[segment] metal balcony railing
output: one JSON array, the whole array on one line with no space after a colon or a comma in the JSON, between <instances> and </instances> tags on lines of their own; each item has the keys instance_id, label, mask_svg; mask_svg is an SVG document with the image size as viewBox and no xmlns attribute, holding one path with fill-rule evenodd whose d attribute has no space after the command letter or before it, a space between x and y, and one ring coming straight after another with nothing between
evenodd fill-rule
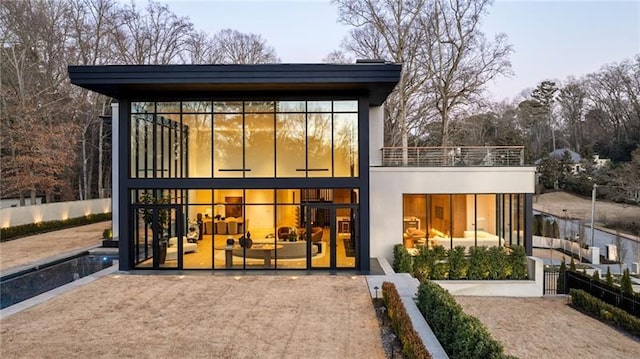
<instances>
[{"instance_id":1,"label":"metal balcony railing","mask_svg":"<svg viewBox=\"0 0 640 359\"><path fill-rule=\"evenodd\" d=\"M445 147L385 147L381 149L382 155L382 167L482 167L486 166L503 167L524 166L524 146L488 146L470 147L449 146Z\"/></svg>"}]
</instances>

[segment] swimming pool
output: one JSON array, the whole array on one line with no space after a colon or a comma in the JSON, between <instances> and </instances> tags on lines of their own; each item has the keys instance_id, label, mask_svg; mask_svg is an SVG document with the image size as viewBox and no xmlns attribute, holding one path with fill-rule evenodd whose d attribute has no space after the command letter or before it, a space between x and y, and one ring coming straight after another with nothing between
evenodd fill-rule
<instances>
[{"instance_id":1,"label":"swimming pool","mask_svg":"<svg viewBox=\"0 0 640 359\"><path fill-rule=\"evenodd\" d=\"M79 279L109 267L112 266L114 260L118 260L117 256L111 255L95 255L85 252L75 256L51 262L43 265L37 266L15 273L4 276L0 279L0 309L2 309Z\"/></svg>"}]
</instances>

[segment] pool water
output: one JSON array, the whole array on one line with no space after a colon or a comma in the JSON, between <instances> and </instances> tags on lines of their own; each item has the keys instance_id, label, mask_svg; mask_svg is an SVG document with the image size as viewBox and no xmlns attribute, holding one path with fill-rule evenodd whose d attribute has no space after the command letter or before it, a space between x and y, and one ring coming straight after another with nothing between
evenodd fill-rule
<instances>
[{"instance_id":1,"label":"pool water","mask_svg":"<svg viewBox=\"0 0 640 359\"><path fill-rule=\"evenodd\" d=\"M118 256L110 255L93 255L86 253L80 255L36 267L0 278L0 309L7 307L79 279L111 266Z\"/></svg>"}]
</instances>

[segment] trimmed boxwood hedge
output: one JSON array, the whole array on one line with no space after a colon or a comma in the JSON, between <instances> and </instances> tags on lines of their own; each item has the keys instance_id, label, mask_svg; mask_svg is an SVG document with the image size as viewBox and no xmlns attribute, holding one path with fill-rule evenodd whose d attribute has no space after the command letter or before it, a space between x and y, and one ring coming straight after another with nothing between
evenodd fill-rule
<instances>
[{"instance_id":1,"label":"trimmed boxwood hedge","mask_svg":"<svg viewBox=\"0 0 640 359\"><path fill-rule=\"evenodd\" d=\"M450 293L438 285L430 281L424 281L419 285L417 304L419 309L429 324L444 349L451 359L468 359L507 358L516 358L504 354L503 346L493 338L483 324L476 318L465 313Z\"/></svg>"},{"instance_id":2,"label":"trimmed boxwood hedge","mask_svg":"<svg viewBox=\"0 0 640 359\"><path fill-rule=\"evenodd\" d=\"M394 256L393 264L393 268L396 273L412 273L412 268L413 260L411 256L408 252L406 248L401 244L396 244L393 249L393 258Z\"/></svg>"},{"instance_id":3,"label":"trimmed boxwood hedge","mask_svg":"<svg viewBox=\"0 0 640 359\"><path fill-rule=\"evenodd\" d=\"M625 311L609 304L593 296L582 290L572 288L569 292L570 305L579 310L620 328L639 338L640 338L640 319Z\"/></svg>"},{"instance_id":4,"label":"trimmed boxwood hedge","mask_svg":"<svg viewBox=\"0 0 640 359\"><path fill-rule=\"evenodd\" d=\"M112 217L111 213L102 213L100 214L93 214L82 217L71 218L66 220L49 221L22 225L0 229L0 241L3 242L27 236L63 229L110 220Z\"/></svg>"},{"instance_id":5,"label":"trimmed boxwood hedge","mask_svg":"<svg viewBox=\"0 0 640 359\"><path fill-rule=\"evenodd\" d=\"M430 248L424 246L419 248L416 257L410 256L406 248L398 243L394 248L394 260L393 267L396 273L408 272L420 281L449 279L456 280L466 279L473 280L522 280L527 278L527 256L523 246L513 246L510 253L503 247L486 247L482 246L469 248L469 257L465 255L466 248L461 246L448 250L441 246Z\"/></svg>"},{"instance_id":6,"label":"trimmed boxwood hedge","mask_svg":"<svg viewBox=\"0 0 640 359\"><path fill-rule=\"evenodd\" d=\"M410 359L427 359L432 358L418 334L414 329L410 318L394 284L389 282L383 282L382 289L383 299L395 333L401 342L403 347L403 353Z\"/></svg>"}]
</instances>

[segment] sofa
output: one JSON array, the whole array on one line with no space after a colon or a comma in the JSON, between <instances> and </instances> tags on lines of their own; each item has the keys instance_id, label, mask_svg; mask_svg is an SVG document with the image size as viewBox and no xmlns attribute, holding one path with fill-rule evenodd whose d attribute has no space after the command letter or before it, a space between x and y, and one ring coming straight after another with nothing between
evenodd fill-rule
<instances>
[{"instance_id":1,"label":"sofa","mask_svg":"<svg viewBox=\"0 0 640 359\"><path fill-rule=\"evenodd\" d=\"M301 259L306 258L306 251L307 241L301 241L290 242L286 241L276 241L275 244L284 246L282 248L272 251L272 258L281 259ZM234 256L260 259L264 258L264 251L260 250L253 250L250 248L242 249L244 248L234 248L232 252ZM312 257L319 253L318 245L312 244ZM273 240L270 241L262 240L257 242L255 241L252 243L263 244L274 244Z\"/></svg>"},{"instance_id":2,"label":"sofa","mask_svg":"<svg viewBox=\"0 0 640 359\"><path fill-rule=\"evenodd\" d=\"M479 230L477 233L477 245L489 247L490 246L504 245L504 239L484 231ZM463 231L463 238L457 237L453 237L453 246L463 246L468 248L476 245L476 240L474 231ZM435 241L435 245L441 245L447 249L451 249L451 241L449 237L435 230L435 236L429 239Z\"/></svg>"},{"instance_id":3,"label":"sofa","mask_svg":"<svg viewBox=\"0 0 640 359\"><path fill-rule=\"evenodd\" d=\"M165 260L177 260L178 242L178 237L171 237L168 242L166 258ZM183 254L197 252L197 243L188 242L187 236L183 236L183 242L182 244Z\"/></svg>"},{"instance_id":4,"label":"sofa","mask_svg":"<svg viewBox=\"0 0 640 359\"><path fill-rule=\"evenodd\" d=\"M311 241L315 243L322 241L324 231L322 227L311 227ZM277 235L277 239L283 241L288 240L289 236L292 227L288 226L282 226L277 229L276 233ZM302 227L298 228L294 227L297 234L297 240L306 240L306 228Z\"/></svg>"}]
</instances>

